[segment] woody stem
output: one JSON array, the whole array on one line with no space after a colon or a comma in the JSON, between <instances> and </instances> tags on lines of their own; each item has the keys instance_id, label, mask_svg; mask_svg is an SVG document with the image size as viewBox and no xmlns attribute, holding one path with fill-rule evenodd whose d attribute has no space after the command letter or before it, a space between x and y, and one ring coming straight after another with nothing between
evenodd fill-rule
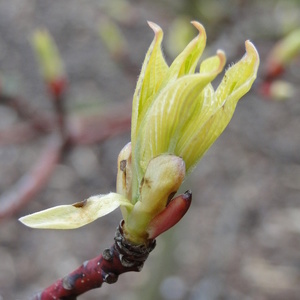
<instances>
[{"instance_id":1,"label":"woody stem","mask_svg":"<svg viewBox=\"0 0 300 300\"><path fill-rule=\"evenodd\" d=\"M118 276L123 273L133 271L140 272L149 254L154 248L156 244L155 240L149 240L149 245L135 245L126 240L123 235L123 227L124 221L121 222L116 231L114 244L109 248L104 250L102 254L90 260L85 262L78 268L63 278L58 280L40 293L34 296L31 300L50 300L55 299L72 300L76 300L78 296L92 289L101 287L103 282L110 284L114 283L118 280Z\"/></svg>"}]
</instances>

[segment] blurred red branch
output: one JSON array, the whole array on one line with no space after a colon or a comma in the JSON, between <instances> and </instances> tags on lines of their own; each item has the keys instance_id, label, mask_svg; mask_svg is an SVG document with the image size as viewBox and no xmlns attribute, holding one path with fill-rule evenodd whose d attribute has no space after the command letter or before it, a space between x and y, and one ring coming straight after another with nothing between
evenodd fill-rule
<instances>
[{"instance_id":1,"label":"blurred red branch","mask_svg":"<svg viewBox=\"0 0 300 300\"><path fill-rule=\"evenodd\" d=\"M106 139L130 130L131 122L131 116L130 109L129 105L121 105L106 112L106 114L102 113L98 115L89 116L85 117L77 117L69 120L67 124L69 137L69 142L74 145L79 144L93 144L99 142L101 142Z\"/></svg>"},{"instance_id":2,"label":"blurred red branch","mask_svg":"<svg viewBox=\"0 0 300 300\"><path fill-rule=\"evenodd\" d=\"M4 93L0 93L0 103L9 107L10 107L17 113L20 118L28 119L31 117L32 117L34 109L27 103L22 98L18 97L11 96Z\"/></svg>"},{"instance_id":3,"label":"blurred red branch","mask_svg":"<svg viewBox=\"0 0 300 300\"><path fill-rule=\"evenodd\" d=\"M129 130L131 122L131 117L129 107L125 107L122 105L118 108L105 114L101 113L97 115L85 117L77 117L76 120L72 119L66 121L67 133L66 137L73 145L80 144L92 144L103 141L105 139L120 134ZM57 126L55 121L55 117L45 116L42 120L41 116L38 116L26 122L25 121L4 130L0 130L0 145L24 143L47 133L54 131Z\"/></svg>"},{"instance_id":4,"label":"blurred red branch","mask_svg":"<svg viewBox=\"0 0 300 300\"><path fill-rule=\"evenodd\" d=\"M37 137L40 133L36 131L34 125L27 122L23 122L23 123L15 125L9 128L0 131L0 145L6 145L23 143L33 139Z\"/></svg>"},{"instance_id":5,"label":"blurred red branch","mask_svg":"<svg viewBox=\"0 0 300 300\"><path fill-rule=\"evenodd\" d=\"M30 170L14 185L0 196L0 221L15 214L20 209L23 207L40 192L50 177L56 165L60 160L66 149L73 147L79 144L92 144L101 142L108 138L129 130L130 126L130 115L129 104L124 108L124 104L109 110L106 114L102 113L97 115L83 117L79 116L68 119L65 118L65 113L61 105L57 105L57 115L50 118L37 112L23 115L26 119L30 115L31 119L8 129L0 131L0 144L7 144L25 142L48 132L59 130L59 136L55 140L51 139L42 152L41 156L31 170ZM18 109L21 109L22 105L18 105ZM15 101L8 101L11 103ZM17 101L15 103L22 103Z\"/></svg>"},{"instance_id":6,"label":"blurred red branch","mask_svg":"<svg viewBox=\"0 0 300 300\"><path fill-rule=\"evenodd\" d=\"M48 180L52 173L58 161L60 160L63 149L63 145L61 141L57 139L50 139L37 162L24 176L19 179L19 181L0 197L0 220L11 216L16 213L19 209L27 204L42 188Z\"/></svg>"}]
</instances>

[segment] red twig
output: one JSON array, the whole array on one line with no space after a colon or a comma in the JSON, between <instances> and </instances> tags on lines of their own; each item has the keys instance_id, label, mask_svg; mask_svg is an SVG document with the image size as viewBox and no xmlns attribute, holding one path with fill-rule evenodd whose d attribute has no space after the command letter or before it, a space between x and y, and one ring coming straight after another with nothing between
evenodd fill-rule
<instances>
[{"instance_id":1,"label":"red twig","mask_svg":"<svg viewBox=\"0 0 300 300\"><path fill-rule=\"evenodd\" d=\"M63 151L67 148L64 146L74 146L78 144L91 144L102 141L108 138L129 130L130 126L130 115L127 111L127 108L122 107L122 109L113 110L104 117L100 115L85 119L81 118L73 124L71 122L67 124L68 130L65 136L65 140L57 139L55 141L51 140L46 146L35 166L24 175L19 181L0 197L0 221L14 214L26 204L31 201L47 182L51 175L56 165L61 158ZM21 142L29 138L35 137L37 133L27 122L24 126L15 127L14 135L10 135L8 130L6 133L0 131L0 144L12 142ZM55 122L48 122L48 124L54 126Z\"/></svg>"},{"instance_id":2,"label":"red twig","mask_svg":"<svg viewBox=\"0 0 300 300\"><path fill-rule=\"evenodd\" d=\"M122 229L123 223L122 221L116 231L115 242L109 249L104 250L103 254L83 263L80 267L61 279L57 281L40 293L32 298L32 300L54 300L52 299L76 300L78 296L92 289L101 287L103 282L110 284L114 283L118 280L118 276L123 273L133 271L137 272L141 270L149 254L154 248L156 244L154 240L149 240L149 245L134 245L130 243L124 238Z\"/></svg>"},{"instance_id":3,"label":"red twig","mask_svg":"<svg viewBox=\"0 0 300 300\"><path fill-rule=\"evenodd\" d=\"M43 187L46 183L51 175L57 163L60 159L63 150L63 146L62 142L57 139L51 139L46 146L39 159L30 171L20 178L19 181L0 197L0 221L12 215L22 207L26 205Z\"/></svg>"},{"instance_id":4,"label":"red twig","mask_svg":"<svg viewBox=\"0 0 300 300\"><path fill-rule=\"evenodd\" d=\"M116 107L105 114L100 112L98 115L89 116L85 117L79 116L75 119L58 120L53 116L47 115L35 114L29 121L17 124L14 126L6 129L0 130L0 145L23 143L33 139L46 133L52 132L59 126L64 133L64 139L66 139L74 145L79 144L93 144L127 131L130 129L131 120L129 106L120 105L120 107ZM66 122L66 125L57 125L58 122Z\"/></svg>"},{"instance_id":5,"label":"red twig","mask_svg":"<svg viewBox=\"0 0 300 300\"><path fill-rule=\"evenodd\" d=\"M65 100L66 102L65 94L67 85L67 81L65 77L63 76L62 78L58 78L52 81L47 83L48 90L50 94L56 117L57 125L58 125L58 129L62 139L63 140L67 143L68 139L68 134L66 130L66 119Z\"/></svg>"},{"instance_id":6,"label":"red twig","mask_svg":"<svg viewBox=\"0 0 300 300\"><path fill-rule=\"evenodd\" d=\"M46 117L45 116L42 120L40 116L39 118L29 121L20 123L6 129L0 130L0 145L16 144L21 143L27 142L43 134L53 131L55 125L54 118Z\"/></svg>"},{"instance_id":7,"label":"red twig","mask_svg":"<svg viewBox=\"0 0 300 300\"><path fill-rule=\"evenodd\" d=\"M24 121L11 127L0 131L0 145L6 144L19 143L25 142L34 138L42 134L51 132L56 125L56 122L54 117L44 113L31 106L20 97L8 95L0 93L0 104L5 105L9 107L15 111L19 117Z\"/></svg>"},{"instance_id":8,"label":"red twig","mask_svg":"<svg viewBox=\"0 0 300 300\"><path fill-rule=\"evenodd\" d=\"M0 103L9 107L14 110L21 119L28 121L29 125L35 129L44 133L49 131L50 128L53 128L54 123L53 117L50 117L49 114L45 114L44 112L39 110L32 106L22 98L18 96L13 96L0 93Z\"/></svg>"},{"instance_id":9,"label":"red twig","mask_svg":"<svg viewBox=\"0 0 300 300\"><path fill-rule=\"evenodd\" d=\"M3 93L0 93L0 104L7 105L7 106L12 108L18 115L20 118L27 119L31 118L34 114L34 109L25 101L22 98L8 95Z\"/></svg>"},{"instance_id":10,"label":"red twig","mask_svg":"<svg viewBox=\"0 0 300 300\"><path fill-rule=\"evenodd\" d=\"M113 137L114 136L130 130L131 120L131 116L129 112L127 114L126 108L122 107L122 114L119 110L109 113L105 116L101 115L92 117L81 118L74 122L70 121L68 125L69 129L69 139L70 143L75 144L93 144L104 140L109 137Z\"/></svg>"},{"instance_id":11,"label":"red twig","mask_svg":"<svg viewBox=\"0 0 300 300\"><path fill-rule=\"evenodd\" d=\"M28 141L36 137L36 136L40 134L35 130L33 126L27 122L26 123L24 122L0 131L0 145L8 145L12 144L23 143Z\"/></svg>"}]
</instances>

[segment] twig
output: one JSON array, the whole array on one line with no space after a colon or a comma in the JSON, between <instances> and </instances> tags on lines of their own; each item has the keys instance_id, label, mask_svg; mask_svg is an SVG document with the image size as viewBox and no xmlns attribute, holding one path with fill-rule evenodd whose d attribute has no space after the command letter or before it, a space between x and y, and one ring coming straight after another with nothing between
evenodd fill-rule
<instances>
[{"instance_id":1,"label":"twig","mask_svg":"<svg viewBox=\"0 0 300 300\"><path fill-rule=\"evenodd\" d=\"M100 113L97 115L82 117L79 116L75 121L61 116L59 112L56 117L41 113L36 111L36 113L31 115L30 120L17 124L12 127L6 129L0 130L0 145L23 143L33 139L46 133L52 132L59 127L64 136L63 140L67 140L74 145L79 144L92 144L103 141L107 138L120 134L130 129L131 118L131 114L129 109L129 105L122 104L113 108L106 112ZM63 108L57 108L58 112Z\"/></svg>"},{"instance_id":2,"label":"twig","mask_svg":"<svg viewBox=\"0 0 300 300\"><path fill-rule=\"evenodd\" d=\"M66 126L66 111L65 107L66 97L65 97L67 86L67 81L64 75L62 78L57 78L52 81L47 83L48 90L52 101L51 100L52 104L53 105L59 132L63 141L68 144L68 139L69 139Z\"/></svg>"},{"instance_id":3,"label":"twig","mask_svg":"<svg viewBox=\"0 0 300 300\"><path fill-rule=\"evenodd\" d=\"M52 118L44 116L43 120L40 115L38 118L25 122L20 123L6 129L0 130L0 145L18 144L27 142L31 140L47 133L51 132L55 126L54 118Z\"/></svg>"},{"instance_id":4,"label":"twig","mask_svg":"<svg viewBox=\"0 0 300 300\"><path fill-rule=\"evenodd\" d=\"M35 108L18 96L14 96L5 94L0 92L0 104L5 105L9 107L16 112L20 119L24 120L23 122L15 125L14 126L0 131L0 145L3 145L15 143L22 143L32 139L42 134L48 133L52 131L55 126L56 121L50 115L40 111Z\"/></svg>"},{"instance_id":5,"label":"twig","mask_svg":"<svg viewBox=\"0 0 300 300\"><path fill-rule=\"evenodd\" d=\"M19 181L0 197L0 221L15 214L19 209L27 204L43 187L47 182L53 171L62 154L63 150L63 145L61 141L56 138L50 140L46 146L39 159L30 171L20 178Z\"/></svg>"},{"instance_id":6,"label":"twig","mask_svg":"<svg viewBox=\"0 0 300 300\"><path fill-rule=\"evenodd\" d=\"M79 144L93 144L102 141L106 139L130 130L131 120L130 112L126 113L126 108L122 107L122 114L120 110L109 113L105 116L103 115L85 118L81 118L73 123L72 121L68 124L69 130L69 142L74 145Z\"/></svg>"},{"instance_id":7,"label":"twig","mask_svg":"<svg viewBox=\"0 0 300 300\"><path fill-rule=\"evenodd\" d=\"M0 146L5 145L17 144L24 143L35 138L39 134L31 124L27 122L22 122L24 123L21 123L0 131Z\"/></svg>"},{"instance_id":8,"label":"twig","mask_svg":"<svg viewBox=\"0 0 300 300\"><path fill-rule=\"evenodd\" d=\"M0 104L7 105L7 106L12 108L18 115L20 118L27 119L31 118L34 114L35 109L34 108L30 106L30 104L23 100L21 97L8 95L4 93L0 92Z\"/></svg>"},{"instance_id":9,"label":"twig","mask_svg":"<svg viewBox=\"0 0 300 300\"><path fill-rule=\"evenodd\" d=\"M47 182L65 150L69 146L75 146L78 144L91 144L103 141L108 138L129 130L130 126L130 115L127 110L123 105L121 109L113 110L104 117L100 115L93 117L86 118L79 118L80 128L76 128L72 122L68 123L66 136L63 141L61 137L50 141L46 146L35 166L26 174L13 186L6 192L1 195L0 200L0 221L13 215L34 198ZM29 122L22 125L15 127L13 131L0 132L0 144L19 142L23 142L28 139L36 137L37 133ZM50 131L50 126L55 126L54 120L48 123Z\"/></svg>"},{"instance_id":10,"label":"twig","mask_svg":"<svg viewBox=\"0 0 300 300\"><path fill-rule=\"evenodd\" d=\"M149 245L133 245L124 238L122 229L124 221L122 221L117 229L115 237L115 242L109 249L105 249L102 254L90 260L83 263L80 267L61 279L57 281L37 295L35 295L31 300L51 300L55 299L76 300L78 296L92 289L101 287L102 283L105 282L109 284L113 284L118 280L118 276L123 273L133 271L140 272L150 252L154 249L156 244L155 240L149 240Z\"/></svg>"}]
</instances>

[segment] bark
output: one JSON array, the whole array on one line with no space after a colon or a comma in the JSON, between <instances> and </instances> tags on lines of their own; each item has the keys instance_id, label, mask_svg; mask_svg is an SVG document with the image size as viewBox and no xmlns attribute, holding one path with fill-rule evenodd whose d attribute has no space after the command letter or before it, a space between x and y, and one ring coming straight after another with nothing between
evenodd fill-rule
<instances>
[{"instance_id":1,"label":"bark","mask_svg":"<svg viewBox=\"0 0 300 300\"><path fill-rule=\"evenodd\" d=\"M90 260L85 262L78 268L63 278L58 280L40 293L34 296L31 300L50 300L54 299L67 300L76 300L78 296L92 289L101 287L103 282L110 284L114 283L118 280L118 276L123 273L132 271L136 272L140 272L149 254L154 248L156 244L155 240L149 240L148 245L136 245L132 244L124 238L122 228L124 221L122 221L118 227L116 232L114 244L109 248L104 250L102 254Z\"/></svg>"}]
</instances>

